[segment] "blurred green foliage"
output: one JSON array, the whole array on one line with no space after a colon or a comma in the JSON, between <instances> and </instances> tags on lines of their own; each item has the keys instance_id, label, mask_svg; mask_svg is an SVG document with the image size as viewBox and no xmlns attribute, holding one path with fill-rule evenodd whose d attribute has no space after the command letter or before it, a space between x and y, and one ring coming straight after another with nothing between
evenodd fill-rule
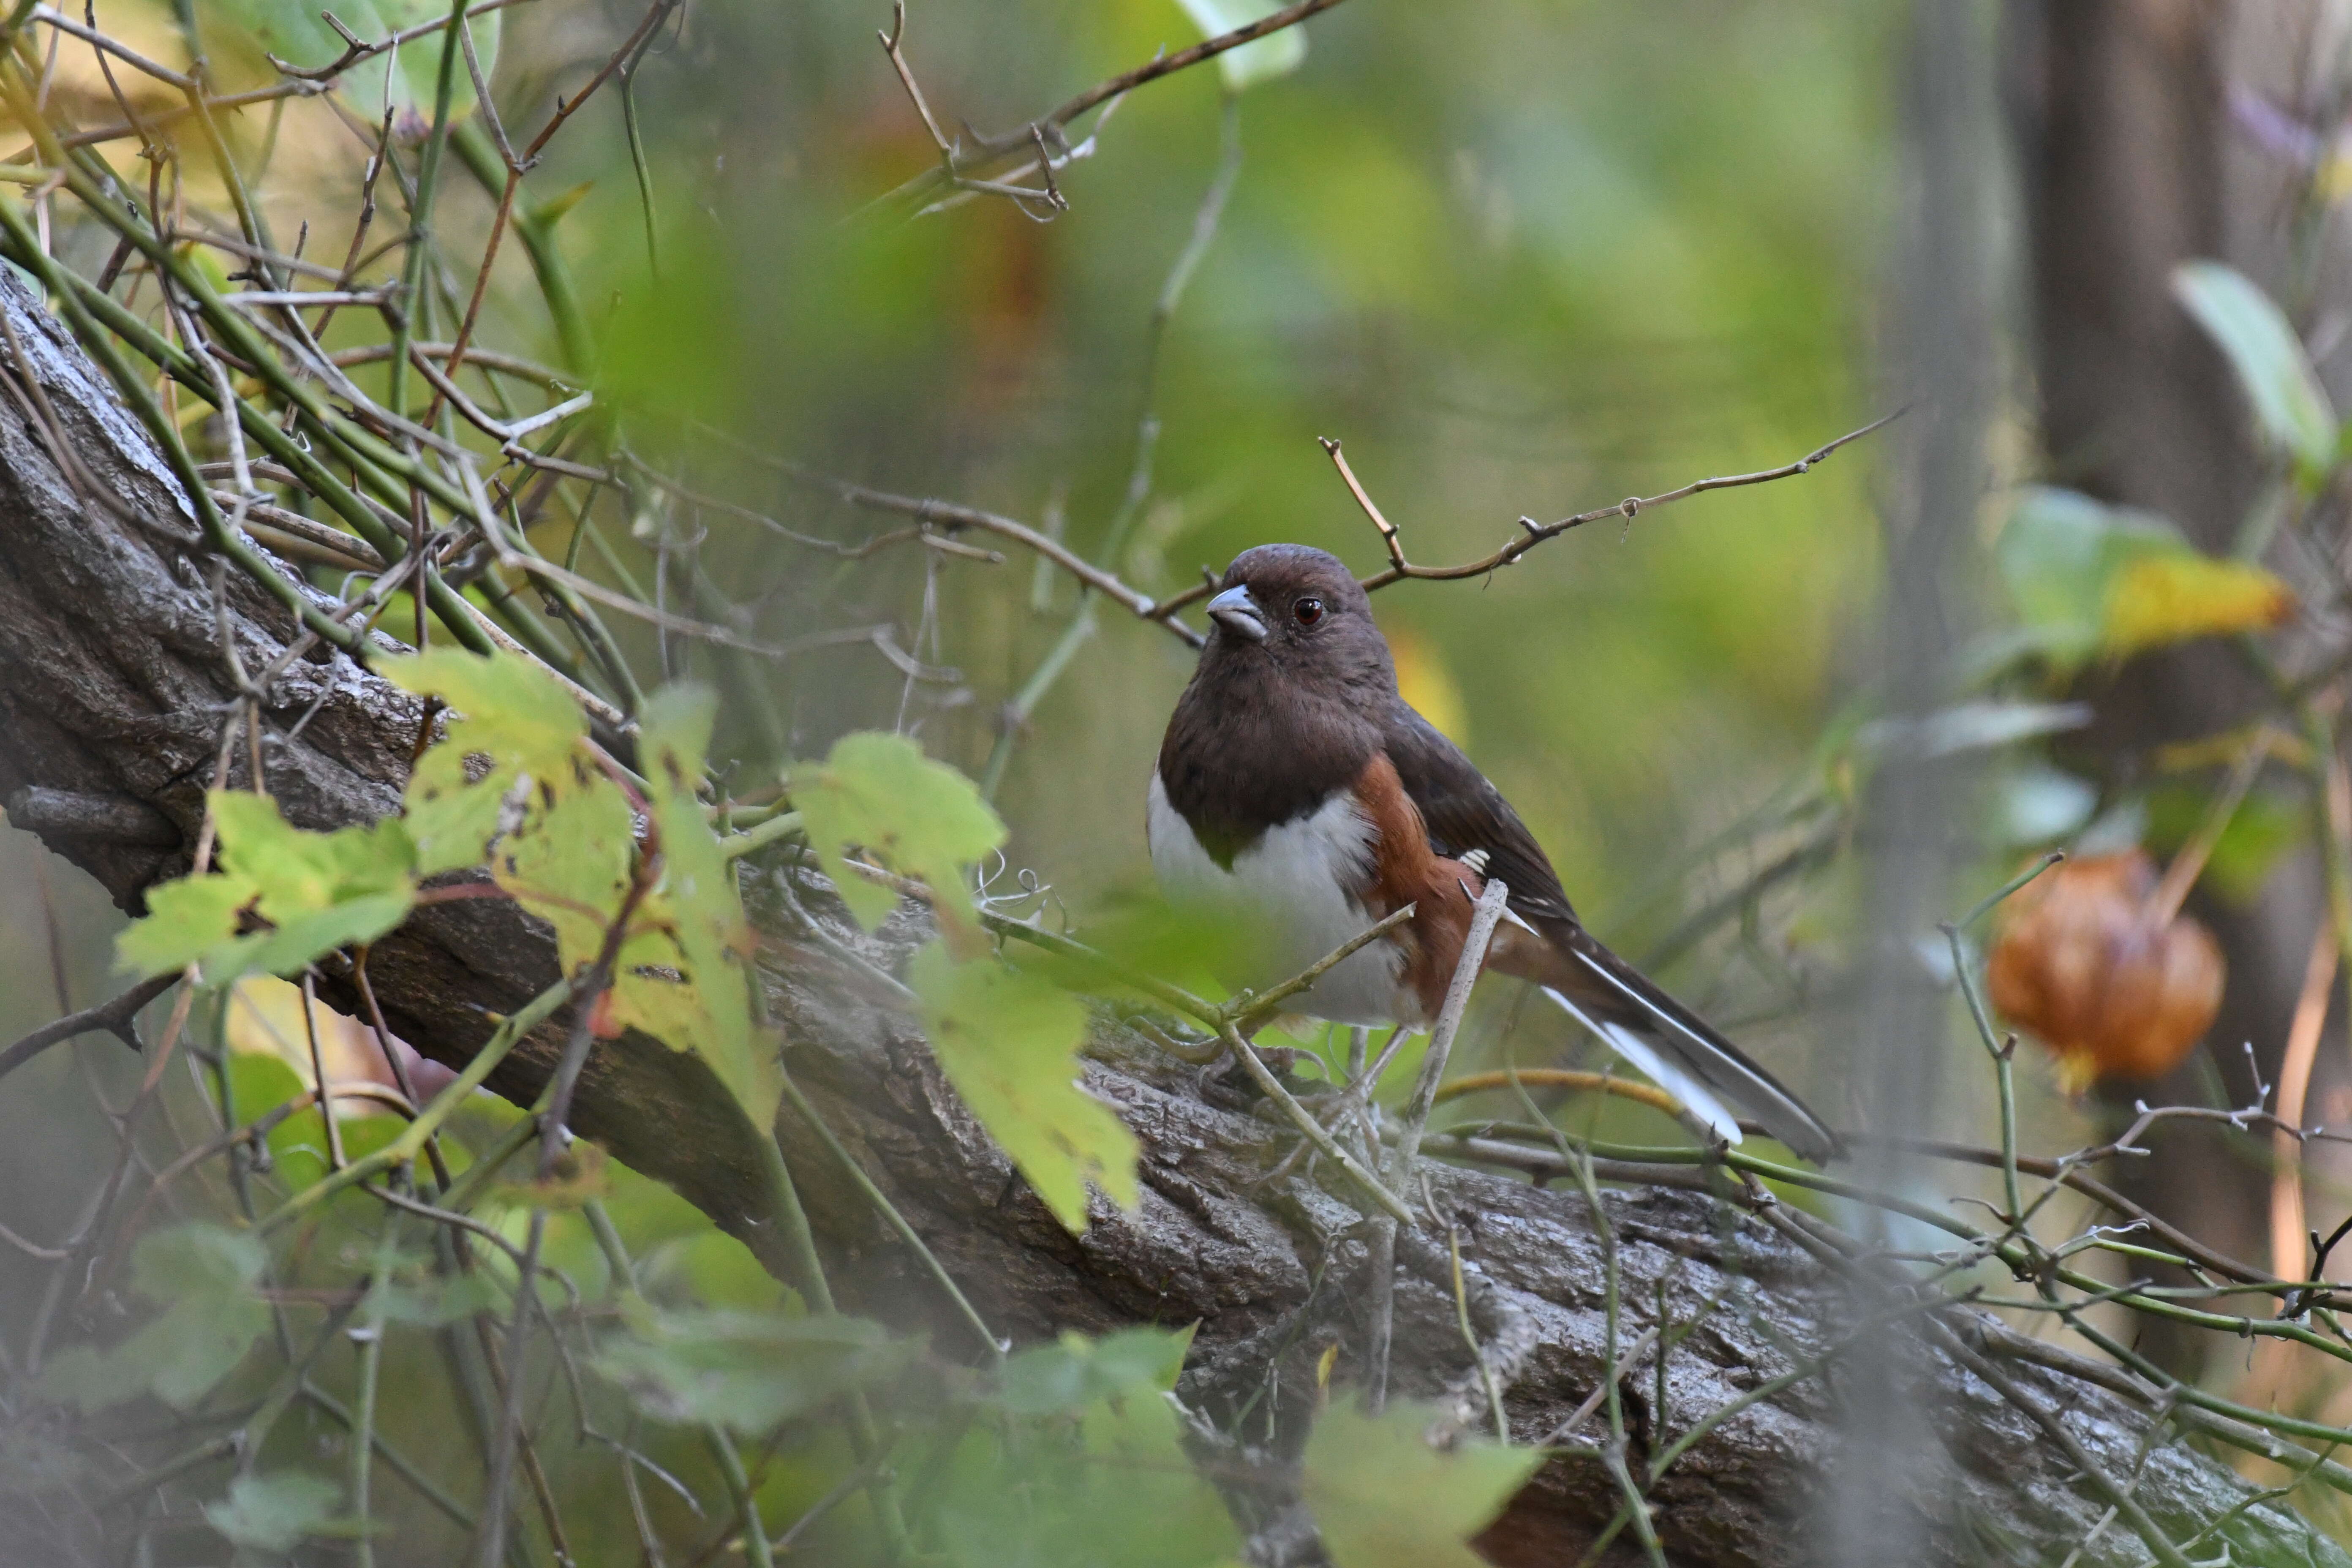
<instances>
[{"instance_id":1,"label":"blurred green foliage","mask_svg":"<svg viewBox=\"0 0 2352 1568\"><path fill-rule=\"evenodd\" d=\"M1111 571L1163 595L1271 538L1320 543L1369 568L1379 547L1312 438L1337 436L1419 561L1481 556L1517 527L1701 476L1784 463L1883 410L1857 372L1885 219L1883 9L1845 1L1803 9L1683 0L1640 8L1499 1L1476 15L1359 0L1318 18L1295 71L1247 88L1236 192L1156 355L1149 319L1215 163L1223 76L1202 69L1139 92L1080 137L1054 222L984 196L912 221L860 211L937 155L873 36L887 8L709 0L666 30L632 79L653 211L634 173L617 91L596 100L531 173L521 210L572 270L593 362L576 363L514 237L492 276L477 341L588 378L638 456L782 526L608 487L590 502L593 540L559 506L529 524L541 549L603 582L766 645L876 623L944 679L913 679L866 640L813 645L747 675L740 652L614 618L635 666L724 690L712 753L746 795L854 731L902 726L929 755L975 776L998 740L996 716L1076 613L1069 582L908 543L853 560L839 551L899 526L793 483L777 462L1004 511L1094 555L1133 489L1139 419L1156 416L1150 483ZM1854 671L1876 559L1868 447L1803 478L1576 531L1491 581L1400 584L1377 607L1477 760L1527 816L1598 930L1638 947L1747 871L1684 854L1768 816L1808 830L1851 778L1817 742ZM501 1190L487 1222L511 1247L539 1231L541 1300L620 1300L639 1332L609 1341L541 1458L586 1560L625 1560L641 1506L667 1539L711 1537L730 1484L697 1424L751 1429L908 1364L784 1295L740 1247L668 1193L607 1163L579 1191ZM1234 1537L1166 1404L1181 1336L1141 1331L1036 1349L948 1390L933 1487L968 1561L1082 1561L1218 1562ZM1007 856L1085 922L1142 883L1141 784L1191 656L1163 631L1102 606L1095 634L1019 737L1001 801ZM1197 34L1172 0L915 7L904 48L943 125L998 130ZM158 1230L131 1259L131 1284L164 1312L52 1372L97 1390L265 1402L278 1388L250 1348L296 1313L255 1312L262 1267L228 1230ZM477 1295L447 1296L419 1225L388 1273L382 1385L451 1392L451 1405L388 1399L381 1430L430 1478L469 1498L495 1429L487 1321L515 1310L511 1257L485 1244ZM1429 1454L1412 1409L1376 1423L1335 1405L1307 1457L1307 1483L1365 1525L1330 1540L1339 1564L1444 1560L1525 1474L1531 1454ZM141 1067L100 1038L37 1061L0 1096L13 1226L61 1235L112 1145L79 1078L121 1097ZM520 773L572 798L600 802L594 832L564 823L562 851L605 850L585 902L610 909L627 832L575 742L473 727L418 775L446 844L419 830L419 870L462 864ZM357 129L312 104L229 121L281 237L317 218L313 254L337 259L382 87L348 95ZM0 1031L50 1016L47 913L70 1001L97 995L112 915L67 882L37 896L24 839L0 845ZM639 12L588 0L540 0L505 12L493 92L510 134L524 135L585 79ZM297 1465L348 1458L325 1405L299 1399L266 1433L209 1522L245 1550L337 1528L339 1496L299 1484ZM1024 1012L1038 1058L1008 1100L1067 1085L1076 1005L998 995L1019 978L934 951L916 977L933 1011ZM273 1305L315 1303L370 1268L383 1215L350 1194L307 1219L269 1262ZM863 1462L830 1426L772 1438L747 1480L773 1531L855 1485ZM1085 1176L1131 1202L1131 1151L1060 1106L1045 1153L1013 1149L1068 1221L1083 1217ZM1785 1011L1791 952L1737 931L1685 960L1707 1000ZM283 1121L247 1175L263 1211L325 1173L327 1128L314 1111ZM297 1091L288 1068L236 1055L211 1088L247 1120ZM487 232L494 195L448 166L441 229L455 255ZM463 1526L401 1491L403 1561L457 1552ZM869 1546L875 1517L847 1503L815 1517L801 1550L846 1555ZM994 817L900 866L940 881L997 844ZM476 1106L448 1142L457 1180L519 1113ZM1506 1016L1485 1033L1534 1061L1568 1044L1557 1022ZM142 1338L210 1302L197 1355L152 1365ZM0 1338L16 1344L40 1307L38 1281L0 1269ZM1757 1026L1742 1038L1801 1079L1812 1028ZM470 279L444 277L419 307L418 332L447 340ZM394 103L430 105L438 40L403 53ZM354 1396L352 1354L301 1343L336 1398ZM683 948L704 968L727 962L721 910ZM111 239L74 228L58 253L95 275ZM347 310L327 346L363 348L381 327ZM347 1153L378 1147L393 1121L341 1122ZM209 1173L202 1200L225 1217L247 1195ZM674 753L699 754L704 715L678 713ZM740 1039L732 1015L700 1032L723 1062ZM421 124L402 123L397 156L413 174ZM813 1345L842 1378L796 1377ZM1594 1105L1597 1129L1654 1113ZM575 962L596 932L560 919ZM1842 940L1824 918L1786 945ZM175 1076L176 1111L210 1114ZM817 843L872 840L866 819Z\"/></svg>"}]
</instances>

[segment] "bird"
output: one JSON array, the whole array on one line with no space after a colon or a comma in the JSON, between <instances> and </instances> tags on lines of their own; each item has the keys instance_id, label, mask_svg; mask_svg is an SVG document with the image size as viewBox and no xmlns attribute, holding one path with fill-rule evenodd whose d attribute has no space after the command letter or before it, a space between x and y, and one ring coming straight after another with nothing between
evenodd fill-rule
<instances>
[{"instance_id":1,"label":"bird","mask_svg":"<svg viewBox=\"0 0 2352 1568\"><path fill-rule=\"evenodd\" d=\"M1273 542L1234 558L1204 606L1213 629L1168 724L1147 793L1146 836L1155 874L1171 902L1262 933L1248 956L1255 978L1270 984L1300 973L1410 903L1412 917L1328 970L1285 1007L1330 1023L1431 1027L1468 939L1475 902L1489 876L1507 884L1504 910L1484 966L1528 981L1676 1099L1723 1142L1740 1142L1739 1110L1801 1157L1823 1164L1843 1152L1835 1132L1770 1073L1583 928L1543 849L1497 787L1400 694L1389 643L1372 618L1369 595L1338 556L1309 546Z\"/></svg>"}]
</instances>

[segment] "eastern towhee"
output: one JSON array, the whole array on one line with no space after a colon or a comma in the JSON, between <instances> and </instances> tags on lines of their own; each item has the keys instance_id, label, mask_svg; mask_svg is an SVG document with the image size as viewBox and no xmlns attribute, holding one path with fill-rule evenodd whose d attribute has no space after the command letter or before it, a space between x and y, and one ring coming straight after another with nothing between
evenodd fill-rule
<instances>
[{"instance_id":1,"label":"eastern towhee","mask_svg":"<svg viewBox=\"0 0 2352 1568\"><path fill-rule=\"evenodd\" d=\"M1149 791L1148 834L1155 871L1173 900L1255 923L1269 942L1251 982L1268 984L1298 973L1407 902L1417 906L1411 921L1337 964L1287 1006L1330 1022L1431 1026L1459 960L1486 874L1503 879L1509 891L1486 967L1530 981L1730 1142L1740 1141L1737 1107L1803 1157L1823 1163L1842 1151L1832 1131L1764 1068L1582 929L1544 852L1495 785L1400 696L1390 650L1359 583L1337 557L1309 547L1273 543L1236 557L1206 607L1214 627L1168 728Z\"/></svg>"}]
</instances>

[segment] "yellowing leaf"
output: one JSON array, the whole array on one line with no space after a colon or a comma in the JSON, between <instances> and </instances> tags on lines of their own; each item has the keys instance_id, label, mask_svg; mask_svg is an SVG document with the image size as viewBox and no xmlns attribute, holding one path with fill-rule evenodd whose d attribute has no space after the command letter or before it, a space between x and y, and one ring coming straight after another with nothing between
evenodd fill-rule
<instances>
[{"instance_id":1,"label":"yellowing leaf","mask_svg":"<svg viewBox=\"0 0 2352 1568\"><path fill-rule=\"evenodd\" d=\"M2107 506L2074 492L2036 488L2026 491L1995 546L1998 562L2024 628L2023 641L2064 671L2097 655L2120 657L2189 638L2266 628L2282 623L2295 608L2292 594L2279 579L2255 566L2201 555L2169 523L2149 514Z\"/></svg>"},{"instance_id":2,"label":"yellowing leaf","mask_svg":"<svg viewBox=\"0 0 2352 1568\"><path fill-rule=\"evenodd\" d=\"M1005 827L970 780L950 766L928 759L911 741L898 735L866 731L838 740L823 765L803 765L792 773L792 797L824 866L853 914L870 931L896 908L897 895L848 871L843 851L851 846L932 888L943 935L966 957L972 952L976 928L963 893L962 868L1002 845Z\"/></svg>"},{"instance_id":3,"label":"yellowing leaf","mask_svg":"<svg viewBox=\"0 0 2352 1568\"><path fill-rule=\"evenodd\" d=\"M487 840L498 830L502 800L520 776L560 788L572 780L571 763L587 732L586 722L574 700L551 677L525 659L509 657L481 658L453 647L382 660L378 667L387 679L414 693L438 697L454 710L447 739L425 752L412 775L405 795L405 819L421 876L482 863ZM488 771L467 769L468 756L488 759Z\"/></svg>"},{"instance_id":4,"label":"yellowing leaf","mask_svg":"<svg viewBox=\"0 0 2352 1568\"><path fill-rule=\"evenodd\" d=\"M632 808L617 788L580 756L567 756L556 763L561 777L536 781L522 824L500 840L490 870L500 887L555 928L561 962L567 973L593 960L601 950L610 920L617 913L627 889L634 845Z\"/></svg>"},{"instance_id":5,"label":"yellowing leaf","mask_svg":"<svg viewBox=\"0 0 2352 1568\"><path fill-rule=\"evenodd\" d=\"M909 967L909 982L921 997L923 1016L935 1056L958 1093L1061 1223L1075 1234L1087 1226L1087 1185L1090 1180L1123 1209L1138 1205L1137 1141L1111 1110L1080 1089L1076 1055L1087 1026L1086 1009L1071 996L1035 976L987 958L958 964L940 942L919 951Z\"/></svg>"},{"instance_id":6,"label":"yellowing leaf","mask_svg":"<svg viewBox=\"0 0 2352 1568\"><path fill-rule=\"evenodd\" d=\"M1448 1453L1432 1448L1423 1437L1435 1413L1427 1407L1397 1403L1377 1418L1350 1405L1333 1405L1318 1421L1305 1449L1302 1489L1334 1568L1477 1568L1482 1561L1465 1542L1495 1517L1545 1458L1544 1451L1464 1440Z\"/></svg>"},{"instance_id":7,"label":"yellowing leaf","mask_svg":"<svg viewBox=\"0 0 2352 1568\"><path fill-rule=\"evenodd\" d=\"M2155 551L2187 551L2187 542L2168 522L2151 514L2110 506L2075 491L2031 486L2022 492L1995 546L1996 561L2030 644L2063 668L2071 668L2098 652L2106 590L2120 563Z\"/></svg>"},{"instance_id":8,"label":"yellowing leaf","mask_svg":"<svg viewBox=\"0 0 2352 1568\"><path fill-rule=\"evenodd\" d=\"M752 1032L748 996L750 939L732 865L725 857L696 796L717 708L714 697L704 689L675 685L655 694L642 711L639 748L661 854L660 882L645 901L614 988L615 1019L639 1025L677 1048L693 1048L728 1086L756 1128L772 1125L782 1083L772 1052Z\"/></svg>"},{"instance_id":9,"label":"yellowing leaf","mask_svg":"<svg viewBox=\"0 0 2352 1568\"><path fill-rule=\"evenodd\" d=\"M2181 552L2147 552L2123 564L2108 582L2102 627L2102 647L2118 656L2194 637L2266 629L2279 626L2292 616L2296 603L2284 581L2261 567Z\"/></svg>"}]
</instances>

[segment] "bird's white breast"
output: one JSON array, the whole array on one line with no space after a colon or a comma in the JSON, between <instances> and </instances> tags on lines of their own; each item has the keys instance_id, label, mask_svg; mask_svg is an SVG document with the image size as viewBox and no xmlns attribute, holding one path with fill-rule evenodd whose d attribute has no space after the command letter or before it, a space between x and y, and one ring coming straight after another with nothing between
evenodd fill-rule
<instances>
[{"instance_id":1,"label":"bird's white breast","mask_svg":"<svg viewBox=\"0 0 2352 1568\"><path fill-rule=\"evenodd\" d=\"M1234 921L1263 940L1243 973L1223 977L1258 990L1290 978L1359 934L1377 920L1357 895L1372 879L1374 826L1342 790L1312 814L1269 829L1223 868L1211 857L1171 803L1155 768L1148 794L1147 835L1156 875L1171 900L1213 919ZM1419 998L1402 983L1403 953L1384 940L1361 949L1325 973L1310 990L1283 1004L1287 1009L1336 1022L1366 1025L1419 1021Z\"/></svg>"}]
</instances>

